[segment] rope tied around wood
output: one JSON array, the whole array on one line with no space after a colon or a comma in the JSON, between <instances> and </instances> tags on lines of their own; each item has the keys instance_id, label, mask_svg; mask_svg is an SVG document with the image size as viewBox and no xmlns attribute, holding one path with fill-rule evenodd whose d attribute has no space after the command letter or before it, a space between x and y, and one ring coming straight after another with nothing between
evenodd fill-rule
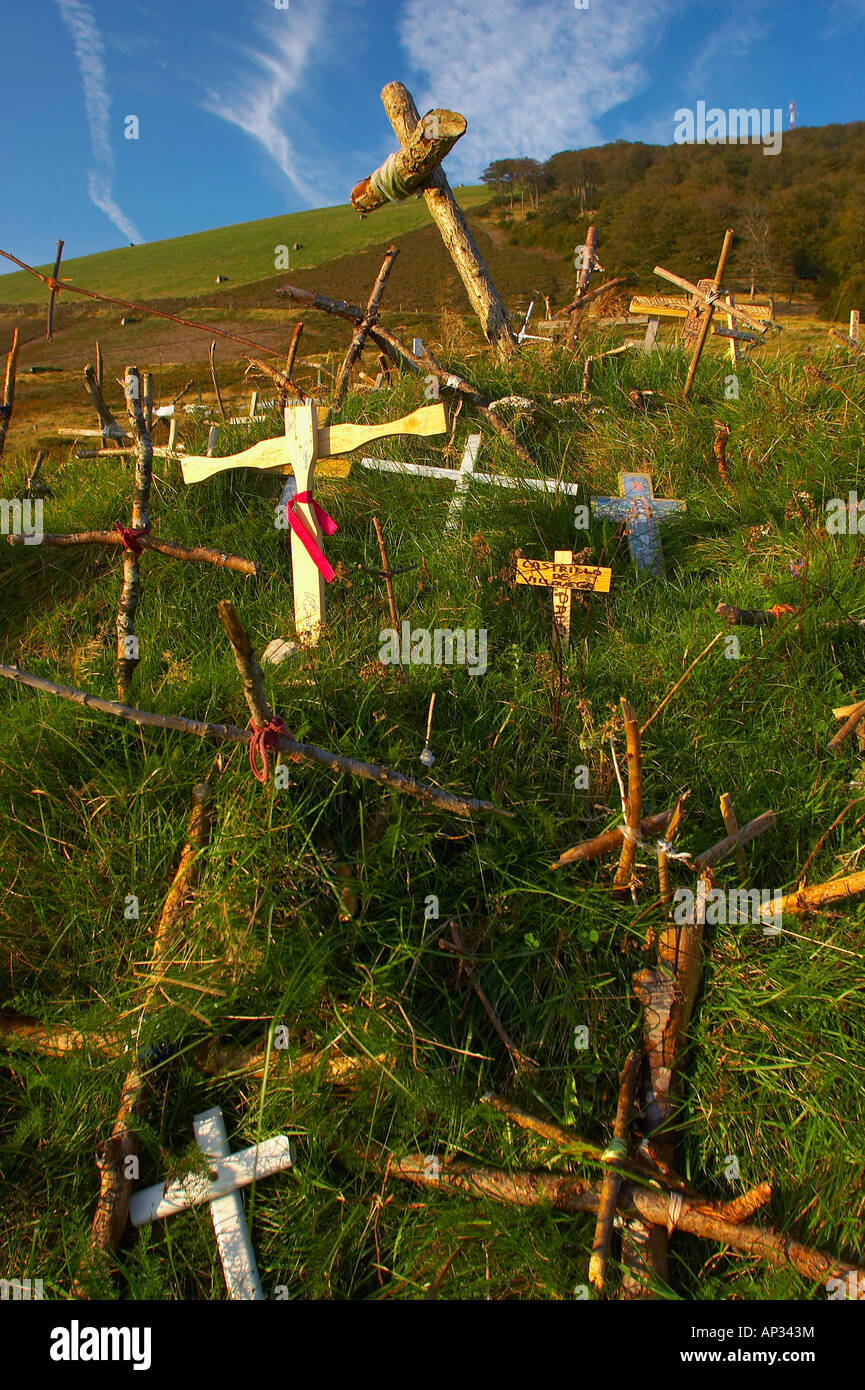
<instances>
[{"instance_id":1,"label":"rope tied around wood","mask_svg":"<svg viewBox=\"0 0 865 1390\"><path fill-rule=\"evenodd\" d=\"M149 524L140 528L126 527L115 521L114 528L120 537L123 549L138 556L144 551L140 542L142 538L148 535L151 529Z\"/></svg>"},{"instance_id":2,"label":"rope tied around wood","mask_svg":"<svg viewBox=\"0 0 865 1390\"><path fill-rule=\"evenodd\" d=\"M258 725L251 720L252 737L249 746L249 758L251 770L257 781L264 783L268 781L270 772L268 750L278 750L280 735L289 734L284 721L280 716L273 716L266 725Z\"/></svg>"},{"instance_id":3,"label":"rope tied around wood","mask_svg":"<svg viewBox=\"0 0 865 1390\"><path fill-rule=\"evenodd\" d=\"M383 165L369 176L369 189L378 196L391 202L401 202L409 198L414 190L410 187L397 171L396 162L403 152L397 151L390 155L386 160Z\"/></svg>"}]
</instances>

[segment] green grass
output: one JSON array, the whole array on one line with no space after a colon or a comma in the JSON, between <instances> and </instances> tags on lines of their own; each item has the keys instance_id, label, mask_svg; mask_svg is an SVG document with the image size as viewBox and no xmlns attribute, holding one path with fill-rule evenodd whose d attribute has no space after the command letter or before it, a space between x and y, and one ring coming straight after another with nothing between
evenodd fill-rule
<instances>
[{"instance_id":1,"label":"green grass","mask_svg":"<svg viewBox=\"0 0 865 1390\"><path fill-rule=\"evenodd\" d=\"M593 398L603 412L544 410L518 433L544 471L581 483L579 502L616 490L619 470L652 469L657 495L686 499L689 511L664 530L667 579L637 578L617 530L602 522L575 534L572 501L477 487L466 503L460 535L443 535L451 486L362 471L317 490L341 528L326 548L346 568L329 590L329 630L314 655L266 674L270 699L296 736L418 775L429 694L435 690L434 779L514 809L514 822L458 821L383 789L296 767L285 791L253 782L243 756L176 734L144 731L4 683L0 693L0 925L8 1009L97 1031L133 1007L138 975L183 841L192 785L210 774L216 792L217 827L166 1005L142 1036L175 1045L178 1054L156 1067L142 1141L141 1180L153 1183L190 1156L192 1114L221 1103L234 1148L276 1131L296 1137L297 1169L259 1184L250 1221L265 1290L323 1299L423 1298L450 1257L438 1297L568 1299L586 1276L594 1219L503 1207L387 1182L363 1156L368 1144L517 1168L568 1162L479 1103L490 1088L601 1143L608 1137L623 1061L640 1030L630 977L649 960L643 934L659 923L654 862L643 852L637 905L611 898L612 862L549 872L558 852L620 818L608 750L622 695L646 718L718 628L715 603L806 605L783 629L738 628L739 659L717 643L645 737L645 807L658 811L691 788L681 848L696 852L723 836L717 796L729 791L741 823L772 807L779 827L748 848L754 886L793 886L813 844L860 788L856 748L825 754L834 707L864 693L865 665L858 628L825 625L846 612L862 617L862 538L826 536L823 502L862 485L862 420L834 391L810 384L793 358L755 358L739 367L740 400L724 400L725 359L706 356L691 404L680 403L685 362L676 350L598 365ZM861 988L864 906L856 901L766 938L758 925L708 928L704 979L690 1049L677 1167L702 1191L723 1200L768 1177L775 1193L763 1218L796 1237L861 1262L865 1030ZM215 604L232 597L257 649L292 626L287 534L272 526L276 481L237 472L185 490L175 467L158 464L152 511L163 534L260 558L261 582L145 555L134 700L144 708L246 723L245 704ZM96 1197L93 1149L109 1130L126 1064L86 1054L55 1061L10 1047L0 1074L0 1163L5 1179L0 1268L45 1279L46 1297L68 1297ZM1 547L2 660L111 698L118 560L100 553L22 551ZM120 1298L224 1298L209 1214L204 1208L126 1237L104 1293ZM410 666L403 680L375 663L387 615L371 516L381 517L396 578L398 609L417 627L487 628L489 672ZM265 1081L202 1076L187 1051L209 1037L256 1045L280 1022L289 1028L291 1057L336 1038L347 1055L386 1057L342 1088L273 1059ZM825 1298L824 1289L678 1234L672 1243L671 1296L689 1300ZM512 550L541 558L567 546L614 567L611 596L576 609L574 646L557 676L547 596L506 581ZM44 465L56 493L45 518L52 531L105 525L128 513L129 469L109 459L61 463ZM582 367L525 358L505 371L451 339L446 360L493 396L578 390ZM478 959L479 978L509 1034L540 1070L516 1075L478 1000L437 938L452 916ZM808 871L812 883L857 862L862 807L853 807ZM391 394L350 397L344 418L382 418L423 404L422 383L405 377ZM375 453L441 463L444 444L387 441ZM341 921L338 866L358 864L358 914ZM716 417L731 425L726 487L711 455ZM516 471L503 443L485 433L478 467ZM658 409L637 414L625 394L634 386L666 393ZM458 420L451 461L479 422L466 408ZM847 374L844 389L865 407L862 376ZM590 791L573 790L577 765L590 766ZM123 919L127 894L140 897L140 921ZM225 430L220 453L255 437ZM573 1048L575 1025L590 1027L588 1051ZM737 886L733 862L718 870L719 886ZM425 921L427 895L439 897L441 918ZM740 1183L724 1178L729 1154L740 1162Z\"/></svg>"},{"instance_id":2,"label":"green grass","mask_svg":"<svg viewBox=\"0 0 865 1390\"><path fill-rule=\"evenodd\" d=\"M428 224L429 214L423 199L412 198L402 205L388 205L362 220L349 204L311 210L203 231L185 236L120 248L84 257L72 257L63 262L60 276L81 287L135 301L145 292L147 300L172 299L212 294L217 274L226 276L229 290L273 276L277 246L288 246L291 270L312 268L405 234ZM37 282L24 271L0 275L0 306L16 306L42 299ZM490 191L481 185L456 188L457 201L465 210L476 210L490 201ZM50 274L54 263L38 267L43 273ZM305 249L295 252L291 249L296 241Z\"/></svg>"}]
</instances>

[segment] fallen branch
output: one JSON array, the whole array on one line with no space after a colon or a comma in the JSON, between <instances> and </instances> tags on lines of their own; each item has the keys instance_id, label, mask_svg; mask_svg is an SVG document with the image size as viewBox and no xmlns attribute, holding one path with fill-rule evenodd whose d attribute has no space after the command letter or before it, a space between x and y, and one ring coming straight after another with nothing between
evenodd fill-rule
<instances>
[{"instance_id":1,"label":"fallen branch","mask_svg":"<svg viewBox=\"0 0 865 1390\"><path fill-rule=\"evenodd\" d=\"M453 946L460 958L474 992L498 1035L503 1043L513 1063L524 1066L533 1070L537 1070L537 1063L519 1051L505 1031L494 1008L474 975L474 965L466 951L455 921L450 921L450 928ZM439 947L447 950L451 944L440 940Z\"/></svg>"},{"instance_id":2,"label":"fallen branch","mask_svg":"<svg viewBox=\"0 0 865 1390\"><path fill-rule=\"evenodd\" d=\"M374 782L463 817L478 813L492 813L512 819L515 814L482 800L463 798L428 783L406 776L385 766L366 763L352 757L335 754L311 744L302 744L285 734L279 734L273 746L288 755L297 755L301 761L324 766L335 772ZM175 730L222 742L250 743L254 732L230 725L206 722L175 715L159 715L100 698L74 688L61 686L17 668L0 666L0 676L21 685L63 698L86 708L118 717L141 726Z\"/></svg>"},{"instance_id":3,"label":"fallen branch","mask_svg":"<svg viewBox=\"0 0 865 1390\"><path fill-rule=\"evenodd\" d=\"M803 1278L819 1284L833 1277L846 1282L851 1275L865 1292L865 1270L804 1245L777 1231L723 1219L723 1208L708 1202L694 1203L685 1197L624 1183L620 1192L617 1211L625 1220L641 1218L651 1225L666 1227L671 1219L671 1201L675 1201L675 1225L682 1232L713 1241L752 1258L759 1258L776 1267L791 1267ZM528 1207L542 1206L573 1213L596 1213L599 1207L601 1183L573 1175L531 1171L508 1172L448 1158L435 1168L438 1176L434 1176L426 1155L420 1153L401 1158L384 1151L377 1155L368 1145L363 1154L386 1176L422 1186L459 1192L470 1197L484 1197L506 1204Z\"/></svg>"},{"instance_id":4,"label":"fallen branch","mask_svg":"<svg viewBox=\"0 0 865 1390\"><path fill-rule=\"evenodd\" d=\"M347 352L337 376L332 402L322 425L329 425L333 416L341 408L349 383L351 371L362 353L368 333L378 319L379 308L389 276L398 253L398 247L391 245L386 253L371 292L362 318L354 332Z\"/></svg>"},{"instance_id":5,"label":"fallen branch","mask_svg":"<svg viewBox=\"0 0 865 1390\"><path fill-rule=\"evenodd\" d=\"M760 910L760 918L773 918L775 913L801 915L865 892L865 871L859 871L837 879L799 889L771 903L763 905Z\"/></svg>"}]
</instances>

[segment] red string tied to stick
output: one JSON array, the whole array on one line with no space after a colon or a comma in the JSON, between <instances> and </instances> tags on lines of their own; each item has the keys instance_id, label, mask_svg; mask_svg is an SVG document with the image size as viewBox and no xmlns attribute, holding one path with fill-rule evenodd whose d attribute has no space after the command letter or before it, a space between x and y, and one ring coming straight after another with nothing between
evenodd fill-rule
<instances>
[{"instance_id":1,"label":"red string tied to stick","mask_svg":"<svg viewBox=\"0 0 865 1390\"><path fill-rule=\"evenodd\" d=\"M297 504L303 503L311 506L323 533L328 536L334 534L338 529L338 525L315 500L310 491L295 494L287 503L287 519L291 530L297 536L323 576L326 582L331 582L335 577L335 573L304 521L294 510Z\"/></svg>"},{"instance_id":2,"label":"red string tied to stick","mask_svg":"<svg viewBox=\"0 0 865 1390\"><path fill-rule=\"evenodd\" d=\"M138 528L125 527L115 522L114 527L121 539L123 549L139 556L143 549L139 540L150 532L150 525Z\"/></svg>"},{"instance_id":3,"label":"red string tied to stick","mask_svg":"<svg viewBox=\"0 0 865 1390\"><path fill-rule=\"evenodd\" d=\"M268 749L278 749L279 736L287 732L286 725L281 717L273 716L267 725L258 726L253 721L250 726L252 730L252 736L249 746L249 758L251 770L257 781L265 784L269 778Z\"/></svg>"}]
</instances>

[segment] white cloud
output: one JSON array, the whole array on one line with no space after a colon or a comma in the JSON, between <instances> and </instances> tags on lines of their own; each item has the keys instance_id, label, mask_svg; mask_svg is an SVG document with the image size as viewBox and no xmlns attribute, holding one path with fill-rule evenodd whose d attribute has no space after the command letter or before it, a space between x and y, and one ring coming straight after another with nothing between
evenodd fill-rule
<instances>
[{"instance_id":1,"label":"white cloud","mask_svg":"<svg viewBox=\"0 0 865 1390\"><path fill-rule=\"evenodd\" d=\"M307 79L310 60L321 37L325 7L323 3L304 11L301 21L286 26L282 12L276 10L266 26L259 24L262 49L245 48L233 56L233 67L236 71L238 56L244 56L253 70L225 91L209 88L203 108L237 126L258 141L301 195L312 205L318 205L320 189L313 166L305 167L284 130L291 120L290 110L285 109L289 97L298 93Z\"/></svg>"},{"instance_id":2,"label":"white cloud","mask_svg":"<svg viewBox=\"0 0 865 1390\"><path fill-rule=\"evenodd\" d=\"M77 59L82 78L85 108L93 154L97 167L88 174L88 192L93 203L109 217L129 241L142 241L141 235L114 200L111 183L114 166L114 159L110 136L111 104L104 60L105 48L92 11L83 0L58 0L61 17L72 35Z\"/></svg>"},{"instance_id":3,"label":"white cloud","mask_svg":"<svg viewBox=\"0 0 865 1390\"><path fill-rule=\"evenodd\" d=\"M468 119L469 131L448 158L447 168L453 179L472 178L493 158L526 154L542 158L564 148L591 145L603 141L598 122L609 110L630 99L649 84L650 74L641 61L660 36L662 27L675 7L675 0L616 0L615 5L592 0L588 10L578 10L567 0L451 0L442 23L431 23L429 0L406 0L399 26L402 44L416 70L426 76L426 88L415 93L421 114L435 105L459 109Z\"/></svg>"}]
</instances>

